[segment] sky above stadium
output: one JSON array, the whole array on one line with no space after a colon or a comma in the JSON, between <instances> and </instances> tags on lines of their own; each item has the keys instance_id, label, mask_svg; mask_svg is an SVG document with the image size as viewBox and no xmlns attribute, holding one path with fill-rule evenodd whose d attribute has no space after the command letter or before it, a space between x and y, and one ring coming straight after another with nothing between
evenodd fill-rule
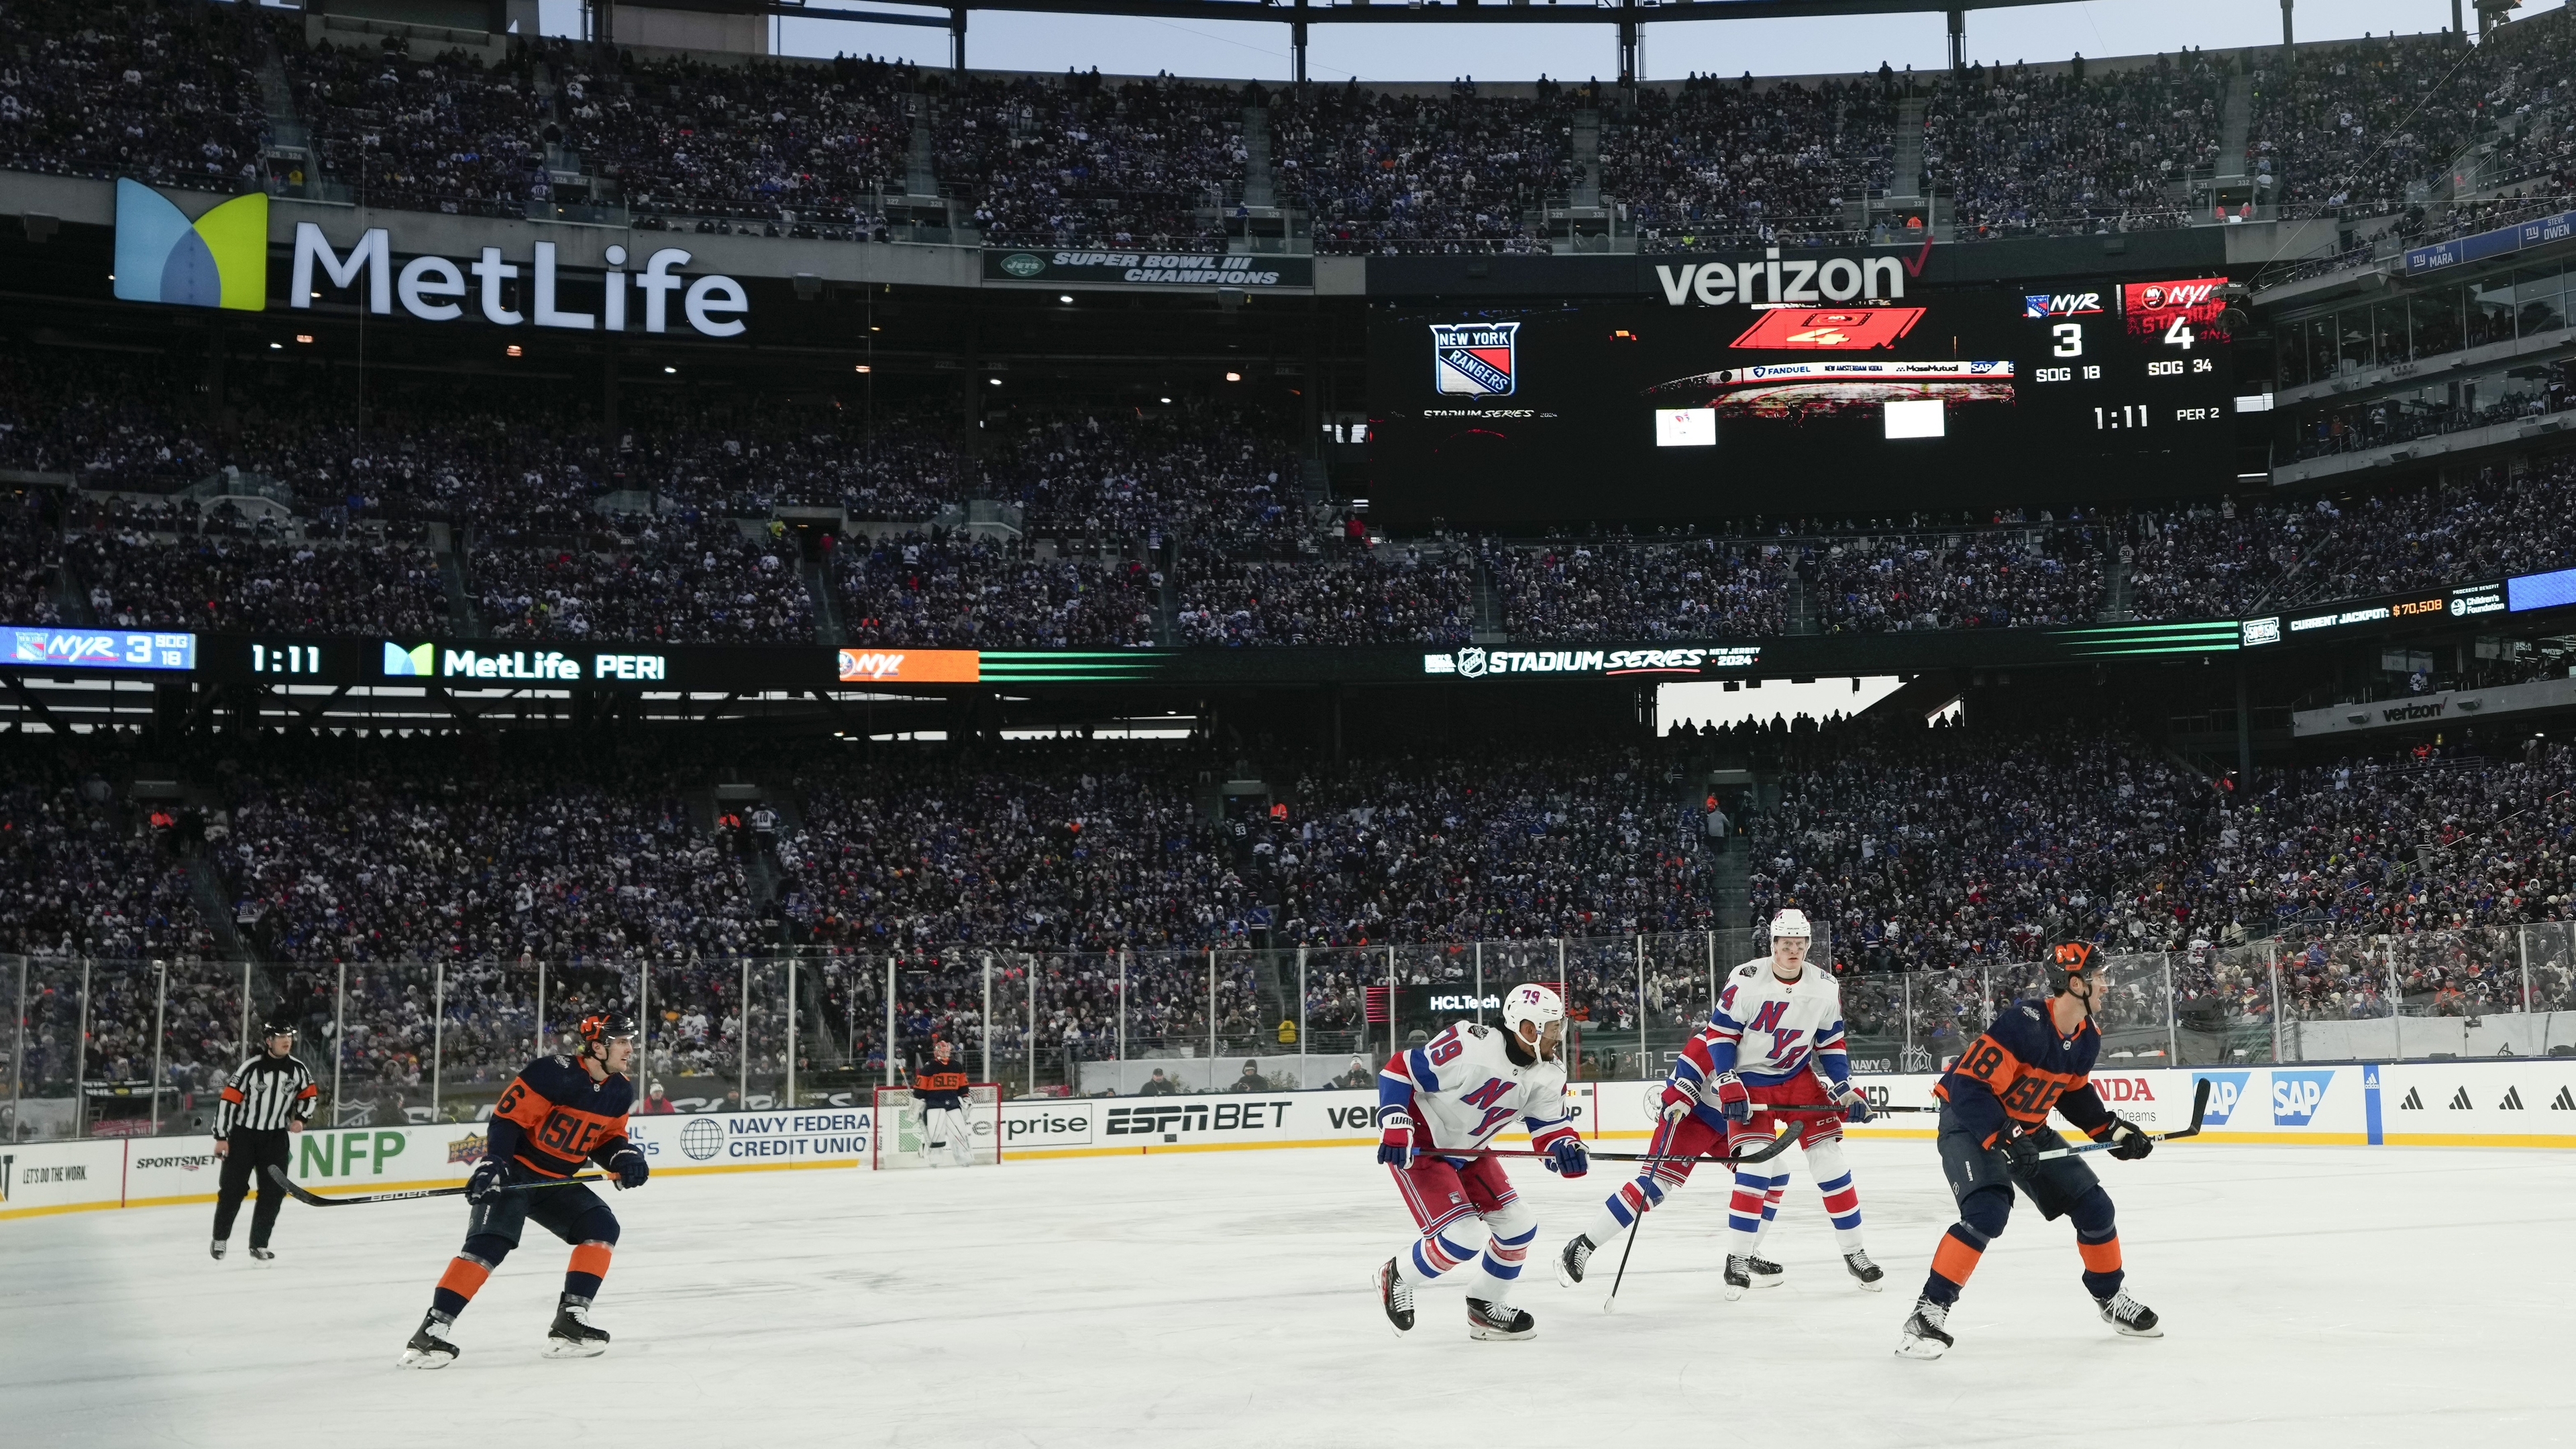
<instances>
[{"instance_id":1,"label":"sky above stadium","mask_svg":"<svg viewBox=\"0 0 2576 1449\"><path fill-rule=\"evenodd\" d=\"M1140 18L1097 19L978 12L968 36L968 62L975 68L1054 71L1097 68L1105 73L1285 80L1290 63L1285 25L1200 24ZM1615 44L1610 26L1373 25L1312 27L1309 79L1381 81L1580 79L1616 74ZM2076 53L2101 57L2278 43L2281 13L2270 0L2076 0L2072 2L1969 12L1966 31L1971 58L1986 62L2063 60ZM1940 14L1649 25L1643 69L1650 80L1698 73L1775 75L1872 70L1881 63L1930 71L1946 65L1946 31ZM949 58L944 29L783 19L773 27L777 50L800 55L868 54L944 66ZM2300 41L2440 30L2451 24L2452 0L2300 0L2295 18ZM578 0L544 0L544 26L550 33L579 34ZM2565 0L2526 0L2520 17L2558 8Z\"/></svg>"}]
</instances>

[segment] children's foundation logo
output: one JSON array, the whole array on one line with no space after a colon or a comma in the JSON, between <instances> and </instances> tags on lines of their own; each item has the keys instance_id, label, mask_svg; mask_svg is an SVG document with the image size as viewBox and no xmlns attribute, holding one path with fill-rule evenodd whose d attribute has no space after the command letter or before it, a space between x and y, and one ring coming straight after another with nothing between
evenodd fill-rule
<instances>
[{"instance_id":1,"label":"children's foundation logo","mask_svg":"<svg viewBox=\"0 0 2576 1449\"><path fill-rule=\"evenodd\" d=\"M246 194L218 204L191 222L175 203L151 187L129 178L117 183L114 295L121 300L252 311L264 311L267 268L268 197L261 193Z\"/></svg>"}]
</instances>

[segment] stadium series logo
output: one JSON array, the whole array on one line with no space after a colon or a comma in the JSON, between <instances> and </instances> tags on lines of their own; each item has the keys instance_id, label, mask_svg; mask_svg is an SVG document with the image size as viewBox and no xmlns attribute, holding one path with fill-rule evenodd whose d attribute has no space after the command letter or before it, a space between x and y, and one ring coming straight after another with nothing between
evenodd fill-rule
<instances>
[{"instance_id":1,"label":"stadium series logo","mask_svg":"<svg viewBox=\"0 0 2576 1449\"><path fill-rule=\"evenodd\" d=\"M117 182L114 242L114 296L121 300L252 311L264 311L267 268L268 197L256 191L221 203L191 222L175 203L151 187L129 178Z\"/></svg>"},{"instance_id":2,"label":"stadium series logo","mask_svg":"<svg viewBox=\"0 0 2576 1449\"><path fill-rule=\"evenodd\" d=\"M1493 324L1430 325L1435 355L1435 382L1440 394L1476 397L1512 395L1516 388L1516 337L1520 322Z\"/></svg>"}]
</instances>

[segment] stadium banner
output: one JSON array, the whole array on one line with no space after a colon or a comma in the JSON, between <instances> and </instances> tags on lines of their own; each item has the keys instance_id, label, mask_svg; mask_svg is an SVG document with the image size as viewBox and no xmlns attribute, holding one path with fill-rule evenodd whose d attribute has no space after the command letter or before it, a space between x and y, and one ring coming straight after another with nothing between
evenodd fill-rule
<instances>
[{"instance_id":1,"label":"stadium banner","mask_svg":"<svg viewBox=\"0 0 2576 1449\"><path fill-rule=\"evenodd\" d=\"M2532 1059L2096 1070L2091 1080L2109 1108L2155 1132L2184 1128L2199 1082L2212 1086L2201 1138L2206 1143L2576 1148L2576 1055ZM1085 1098L1032 1097L1002 1103L1003 1160L1367 1145L1377 1140L1375 1091L1334 1090ZM220 1164L201 1135L18 1144L0 1147L0 1220L106 1208L208 1203L215 1198ZM806 1107L789 1111L632 1117L629 1132L662 1175L865 1167L873 1113L866 1107ZM319 1193L396 1191L461 1185L486 1153L488 1130L477 1122L314 1130L297 1134L290 1156L295 1181ZM1585 1139L1624 1151L1651 1137L1660 1081L1571 1083L1571 1111ZM1934 1106L1934 1074L1918 1073L1855 1078L1877 1105ZM1936 1119L1909 1113L1845 1128L1852 1138L1929 1139ZM1527 1137L1514 1126L1495 1145L1525 1148Z\"/></svg>"},{"instance_id":2,"label":"stadium banner","mask_svg":"<svg viewBox=\"0 0 2576 1449\"><path fill-rule=\"evenodd\" d=\"M1037 248L986 248L982 254L981 278L988 283L1197 291L1232 289L1248 291L1309 291L1315 286L1313 257L1139 250L1072 250Z\"/></svg>"},{"instance_id":3,"label":"stadium banner","mask_svg":"<svg viewBox=\"0 0 2576 1449\"><path fill-rule=\"evenodd\" d=\"M2445 691L2295 712L2292 717L2293 736L2302 739L2337 733L2356 733L2395 728L2415 728L2471 719L2482 721L2513 714L2564 709L2576 705L2576 678L2558 678L2484 689Z\"/></svg>"}]
</instances>

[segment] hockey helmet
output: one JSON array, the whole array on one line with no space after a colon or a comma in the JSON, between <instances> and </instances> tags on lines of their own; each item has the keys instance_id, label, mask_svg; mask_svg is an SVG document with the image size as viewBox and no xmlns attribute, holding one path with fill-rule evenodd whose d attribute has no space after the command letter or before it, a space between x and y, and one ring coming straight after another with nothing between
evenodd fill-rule
<instances>
[{"instance_id":1,"label":"hockey helmet","mask_svg":"<svg viewBox=\"0 0 2576 1449\"><path fill-rule=\"evenodd\" d=\"M1775 941L1785 938L1812 939L1813 932L1809 921L1802 911L1794 907L1779 910L1772 919L1769 926L1769 936Z\"/></svg>"},{"instance_id":2,"label":"hockey helmet","mask_svg":"<svg viewBox=\"0 0 2576 1449\"><path fill-rule=\"evenodd\" d=\"M608 1043L613 1040L633 1040L639 1034L634 1017L622 1012L610 1011L587 1014L579 1022L577 1032L586 1054L604 1055Z\"/></svg>"},{"instance_id":3,"label":"hockey helmet","mask_svg":"<svg viewBox=\"0 0 2576 1449\"><path fill-rule=\"evenodd\" d=\"M1512 989L1505 997L1501 1010L1501 1017L1508 1034L1516 1040L1525 1041L1521 1029L1525 1022L1535 1026L1541 1055L1549 1055L1545 1047L1551 1027L1563 1022L1565 1014L1562 998L1550 987L1534 983L1525 983Z\"/></svg>"},{"instance_id":4,"label":"hockey helmet","mask_svg":"<svg viewBox=\"0 0 2576 1449\"><path fill-rule=\"evenodd\" d=\"M2088 976L2099 980L2106 967L2094 943L2081 937L2069 936L2057 941L2050 947L2043 965L2050 994L2063 994L2076 976Z\"/></svg>"},{"instance_id":5,"label":"hockey helmet","mask_svg":"<svg viewBox=\"0 0 2576 1449\"><path fill-rule=\"evenodd\" d=\"M272 1012L263 1018L260 1036L262 1040L282 1035L291 1037L297 1034L299 1029L294 1020L283 1012Z\"/></svg>"}]
</instances>

